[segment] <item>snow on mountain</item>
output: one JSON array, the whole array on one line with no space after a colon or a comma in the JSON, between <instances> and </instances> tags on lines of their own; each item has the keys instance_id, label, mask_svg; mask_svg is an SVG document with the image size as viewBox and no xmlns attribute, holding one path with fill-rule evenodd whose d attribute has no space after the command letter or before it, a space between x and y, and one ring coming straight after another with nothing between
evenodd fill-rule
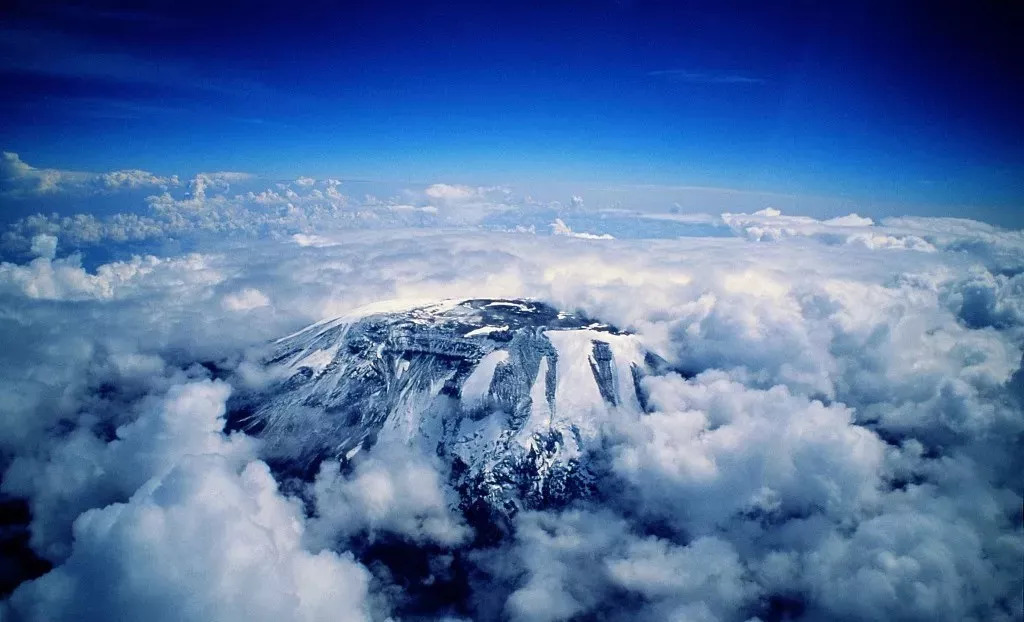
<instances>
[{"instance_id":1,"label":"snow on mountain","mask_svg":"<svg viewBox=\"0 0 1024 622\"><path fill-rule=\"evenodd\" d=\"M320 322L274 343L266 365L284 380L255 395L241 397L234 424L263 439L269 461L280 471L308 479L325 459L349 461L362 451L383 442L418 446L423 452L436 455L450 468L450 482L460 494L464 510L482 504L488 512L557 505L588 493L590 477L583 456L604 425L614 418L638 418L644 409L639 379L663 366L661 358L646 349L638 337L575 313L563 312L539 301L477 299L436 303Z\"/></svg>"}]
</instances>

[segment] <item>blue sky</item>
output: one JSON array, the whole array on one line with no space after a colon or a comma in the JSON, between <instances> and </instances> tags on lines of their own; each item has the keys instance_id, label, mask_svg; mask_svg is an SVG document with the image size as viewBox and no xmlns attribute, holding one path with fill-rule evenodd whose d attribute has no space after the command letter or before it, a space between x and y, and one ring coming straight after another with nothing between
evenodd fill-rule
<instances>
[{"instance_id":1,"label":"blue sky","mask_svg":"<svg viewBox=\"0 0 1024 622\"><path fill-rule=\"evenodd\" d=\"M600 2L550 3L311 3L264 6L151 3L146 9L120 3L14 3L0 26L0 145L36 166L89 170L134 167L181 175L203 170L244 170L275 178L306 175L402 181L535 184L580 183L694 185L833 197L889 205L934 205L937 213L968 216L1020 209L1024 198L1024 71L1021 9L1006 1L956 7L942 3L787 3L777 4Z\"/></svg>"}]
</instances>

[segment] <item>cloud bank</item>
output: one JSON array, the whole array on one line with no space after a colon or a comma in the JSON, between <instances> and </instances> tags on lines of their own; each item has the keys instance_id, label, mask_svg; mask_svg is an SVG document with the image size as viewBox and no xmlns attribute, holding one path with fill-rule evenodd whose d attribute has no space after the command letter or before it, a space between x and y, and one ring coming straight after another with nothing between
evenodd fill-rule
<instances>
[{"instance_id":1,"label":"cloud bank","mask_svg":"<svg viewBox=\"0 0 1024 622\"><path fill-rule=\"evenodd\" d=\"M402 201L351 201L332 180L301 179L261 191L241 191L231 174L193 178L187 196L153 193L148 216L41 217L13 223L4 237L26 256L0 264L0 311L11 328L0 333L0 491L30 508L24 547L53 568L17 579L0 607L4 619L265 619L754 620L1020 620L1022 608L1021 443L1024 426L1024 241L1020 233L964 220L905 218L876 223L855 215L829 220L787 216L775 210L720 216L735 235L729 238L593 239L589 236L492 231L473 224L492 210L516 217L503 191L438 184ZM474 532L447 481L448 465L403 445L375 445L344 464L327 461L305 480L276 475L274 457L256 438L225 427L233 396L272 381L260 360L270 339L386 299L487 297L535 297L635 332L667 360L665 373L641 380L646 412L602 426L593 454L595 495L566 507L517 512L499 540ZM129 254L90 266L75 252L81 244L193 235L189 252Z\"/></svg>"},{"instance_id":2,"label":"cloud bank","mask_svg":"<svg viewBox=\"0 0 1024 622\"><path fill-rule=\"evenodd\" d=\"M54 193L108 193L126 189L148 188L153 189L163 189L181 185L177 176L160 176L148 171L133 169L118 170L102 173L93 173L45 168L36 168L24 162L17 153L3 151L0 155L0 196L44 195Z\"/></svg>"}]
</instances>

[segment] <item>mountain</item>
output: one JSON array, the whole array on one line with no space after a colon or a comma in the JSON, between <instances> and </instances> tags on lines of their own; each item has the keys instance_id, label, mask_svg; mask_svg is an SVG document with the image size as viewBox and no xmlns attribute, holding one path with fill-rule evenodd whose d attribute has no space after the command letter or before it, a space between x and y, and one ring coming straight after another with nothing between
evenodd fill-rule
<instances>
[{"instance_id":1,"label":"mountain","mask_svg":"<svg viewBox=\"0 0 1024 622\"><path fill-rule=\"evenodd\" d=\"M523 508L554 507L591 493L593 477L586 459L588 445L611 418L639 418L645 404L639 381L646 374L659 371L665 362L644 347L638 337L576 313L566 312L535 300L476 299L447 302L319 322L274 343L266 370L283 379L256 395L245 396L234 424L263 439L268 460L277 472L309 479L325 458L348 462L377 443L394 442L415 445L440 457L468 519L478 524Z\"/></svg>"}]
</instances>

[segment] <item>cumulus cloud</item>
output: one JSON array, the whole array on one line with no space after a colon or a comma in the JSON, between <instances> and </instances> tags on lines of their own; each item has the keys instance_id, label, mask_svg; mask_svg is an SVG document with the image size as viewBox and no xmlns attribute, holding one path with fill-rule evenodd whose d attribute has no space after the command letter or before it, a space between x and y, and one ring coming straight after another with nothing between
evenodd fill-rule
<instances>
[{"instance_id":1,"label":"cumulus cloud","mask_svg":"<svg viewBox=\"0 0 1024 622\"><path fill-rule=\"evenodd\" d=\"M259 290L254 288L246 288L237 292L226 295L223 299L222 306L226 309L232 311L246 311L262 307L268 306L270 302L269 298Z\"/></svg>"},{"instance_id":2,"label":"cumulus cloud","mask_svg":"<svg viewBox=\"0 0 1024 622\"><path fill-rule=\"evenodd\" d=\"M584 239L607 240L615 239L609 234L595 234L573 231L561 218L556 218L554 222L549 225L553 235L581 238Z\"/></svg>"},{"instance_id":3,"label":"cumulus cloud","mask_svg":"<svg viewBox=\"0 0 1024 622\"><path fill-rule=\"evenodd\" d=\"M4 151L0 156L0 195L5 194L9 196L42 195L58 193L78 193L113 192L125 189L149 188L156 189L178 186L180 182L177 176L160 176L150 172L138 169L129 169L98 173L92 173L57 169L37 168L24 162L17 153Z\"/></svg>"},{"instance_id":4,"label":"cumulus cloud","mask_svg":"<svg viewBox=\"0 0 1024 622\"><path fill-rule=\"evenodd\" d=\"M829 406L792 395L780 384L767 391L749 389L717 372L707 372L688 382L677 375L647 378L647 387L654 412L624 432L635 436L616 452L614 467L639 490L646 510L686 517L677 522L690 533L710 533L738 514L749 513L766 516L800 516L819 512L835 517L851 515L876 499L879 469L884 455L884 444L874 433L853 424L851 411L842 406Z\"/></svg>"},{"instance_id":5,"label":"cumulus cloud","mask_svg":"<svg viewBox=\"0 0 1024 622\"><path fill-rule=\"evenodd\" d=\"M31 253L32 240L41 235L56 236L67 250L89 249L114 244L158 243L178 239L193 240L216 235L222 238L252 240L267 237L288 237L298 234L310 235L323 230L394 228L479 220L499 207L490 189L474 190L474 200L435 200L437 204L412 205L391 201L379 201L371 196L361 203L340 192L341 182L333 179L315 180L308 178L291 183L275 182L262 189L250 190L265 183L246 173L215 172L197 174L187 184L187 193L168 187L149 187L155 193L144 197L144 210L134 209L101 216L92 213L66 214L34 214L13 222L2 235L0 249L9 253Z\"/></svg>"},{"instance_id":6,"label":"cumulus cloud","mask_svg":"<svg viewBox=\"0 0 1024 622\"><path fill-rule=\"evenodd\" d=\"M477 189L467 186L438 183L430 186L425 190L425 194L430 198L444 201L457 202L465 201L479 197L481 193Z\"/></svg>"},{"instance_id":7,"label":"cumulus cloud","mask_svg":"<svg viewBox=\"0 0 1024 622\"><path fill-rule=\"evenodd\" d=\"M0 156L0 188L6 193L45 193L55 191L62 182L71 179L81 182L82 174L74 173L52 169L41 169L33 167L21 160L17 153L4 151Z\"/></svg>"},{"instance_id":8,"label":"cumulus cloud","mask_svg":"<svg viewBox=\"0 0 1024 622\"><path fill-rule=\"evenodd\" d=\"M511 209L511 189L502 186L476 187L438 183L425 188L424 194L429 204L434 207L449 220L458 224L476 224L493 215Z\"/></svg>"},{"instance_id":9,"label":"cumulus cloud","mask_svg":"<svg viewBox=\"0 0 1024 622\"><path fill-rule=\"evenodd\" d=\"M811 237L829 244L857 244L872 249L907 249L928 252L934 251L935 247L923 238L905 231L895 231L882 227L876 227L871 219L854 214L822 221L807 217L782 215L781 211L773 208L768 208L751 214L722 214L722 220L737 233L755 241L776 241L783 238L800 236Z\"/></svg>"},{"instance_id":10,"label":"cumulus cloud","mask_svg":"<svg viewBox=\"0 0 1024 622\"><path fill-rule=\"evenodd\" d=\"M209 270L204 256L197 254L177 258L163 259L150 255L144 257L134 256L129 260L103 264L92 274L82 267L80 254L56 259L52 258L56 244L56 237L43 235L34 237L34 245L39 256L26 265L4 262L0 264L0 291L18 292L30 298L58 300L112 299L127 295L147 281L170 277L181 269L190 272L196 279L214 283L222 277L214 270Z\"/></svg>"},{"instance_id":11,"label":"cumulus cloud","mask_svg":"<svg viewBox=\"0 0 1024 622\"><path fill-rule=\"evenodd\" d=\"M230 190L230 184L244 181L252 178L252 175L244 172L214 172L212 173L200 173L191 180L188 185L192 199L199 200L205 199L207 192L223 194ZM300 182L303 186L308 185Z\"/></svg>"},{"instance_id":12,"label":"cumulus cloud","mask_svg":"<svg viewBox=\"0 0 1024 622\"><path fill-rule=\"evenodd\" d=\"M99 174L97 178L97 183L107 190L115 190L123 188L131 188L178 186L180 182L176 176L162 177L147 171L136 169L128 169Z\"/></svg>"},{"instance_id":13,"label":"cumulus cloud","mask_svg":"<svg viewBox=\"0 0 1024 622\"><path fill-rule=\"evenodd\" d=\"M252 454L252 440L239 435L227 438L220 434L224 424L225 402L230 392L227 384L203 382L174 386L164 398L148 400L137 419L117 429L115 439L107 444L87 427L78 428L56 445L48 456L19 456L5 473L3 492L32 499L33 518L32 531L33 547L50 559L59 560L67 554L70 523L83 511L130 495L150 478L159 476L189 456L213 454L238 461Z\"/></svg>"},{"instance_id":14,"label":"cumulus cloud","mask_svg":"<svg viewBox=\"0 0 1024 622\"><path fill-rule=\"evenodd\" d=\"M32 254L43 258L51 260L55 258L58 241L56 236L44 234L40 234L32 238L31 249Z\"/></svg>"},{"instance_id":15,"label":"cumulus cloud","mask_svg":"<svg viewBox=\"0 0 1024 622\"><path fill-rule=\"evenodd\" d=\"M453 512L454 498L446 489L440 473L442 468L410 449L385 444L375 447L370 455L358 456L351 474L341 476L338 462L325 462L316 478L312 488L317 514L313 529L319 542L325 546L353 537L372 538L381 534L392 534L417 542L429 542L447 546L460 545L469 535L469 530Z\"/></svg>"},{"instance_id":16,"label":"cumulus cloud","mask_svg":"<svg viewBox=\"0 0 1024 622\"><path fill-rule=\"evenodd\" d=\"M1002 611L989 609L989 604L996 593L1009 587L985 559L978 533L958 518L946 523L947 517L922 512L918 511L903 511L884 514L861 523L850 537L832 533L818 548L807 555L805 573L821 609L827 616L862 620L875 619L882 611L891 619L923 619L950 620L1011 618L1013 609ZM1021 552L1019 542L1006 542L1013 551ZM970 591L963 588L964 580L976 587Z\"/></svg>"},{"instance_id":17,"label":"cumulus cloud","mask_svg":"<svg viewBox=\"0 0 1024 622\"><path fill-rule=\"evenodd\" d=\"M481 607L488 617L535 622L575 619L585 615L610 614L613 619L662 620L704 620L737 619L736 612L753 603L759 594L758 586L752 581L732 545L715 537L698 538L682 546L661 538L634 534L625 520L607 512L574 510L560 513L533 512L520 517L513 542L498 552L486 551L481 554L483 566L496 576L505 591L481 589Z\"/></svg>"},{"instance_id":18,"label":"cumulus cloud","mask_svg":"<svg viewBox=\"0 0 1024 622\"><path fill-rule=\"evenodd\" d=\"M219 457L199 456L146 483L125 503L88 511L74 521L75 546L68 561L43 577L20 587L11 598L11 611L27 620L105 620L143 617L156 620L332 620L353 621L370 619L366 596L368 573L349 556L326 551L314 555L301 548L302 518L298 505L281 498L267 466L255 461L240 470Z\"/></svg>"},{"instance_id":19,"label":"cumulus cloud","mask_svg":"<svg viewBox=\"0 0 1024 622\"><path fill-rule=\"evenodd\" d=\"M1009 230L969 219L951 218L902 217L885 219L882 224L900 232L914 232L938 247L950 252L968 255L981 261L992 270L1004 273L1018 273L1024 269L1024 230Z\"/></svg>"}]
</instances>

